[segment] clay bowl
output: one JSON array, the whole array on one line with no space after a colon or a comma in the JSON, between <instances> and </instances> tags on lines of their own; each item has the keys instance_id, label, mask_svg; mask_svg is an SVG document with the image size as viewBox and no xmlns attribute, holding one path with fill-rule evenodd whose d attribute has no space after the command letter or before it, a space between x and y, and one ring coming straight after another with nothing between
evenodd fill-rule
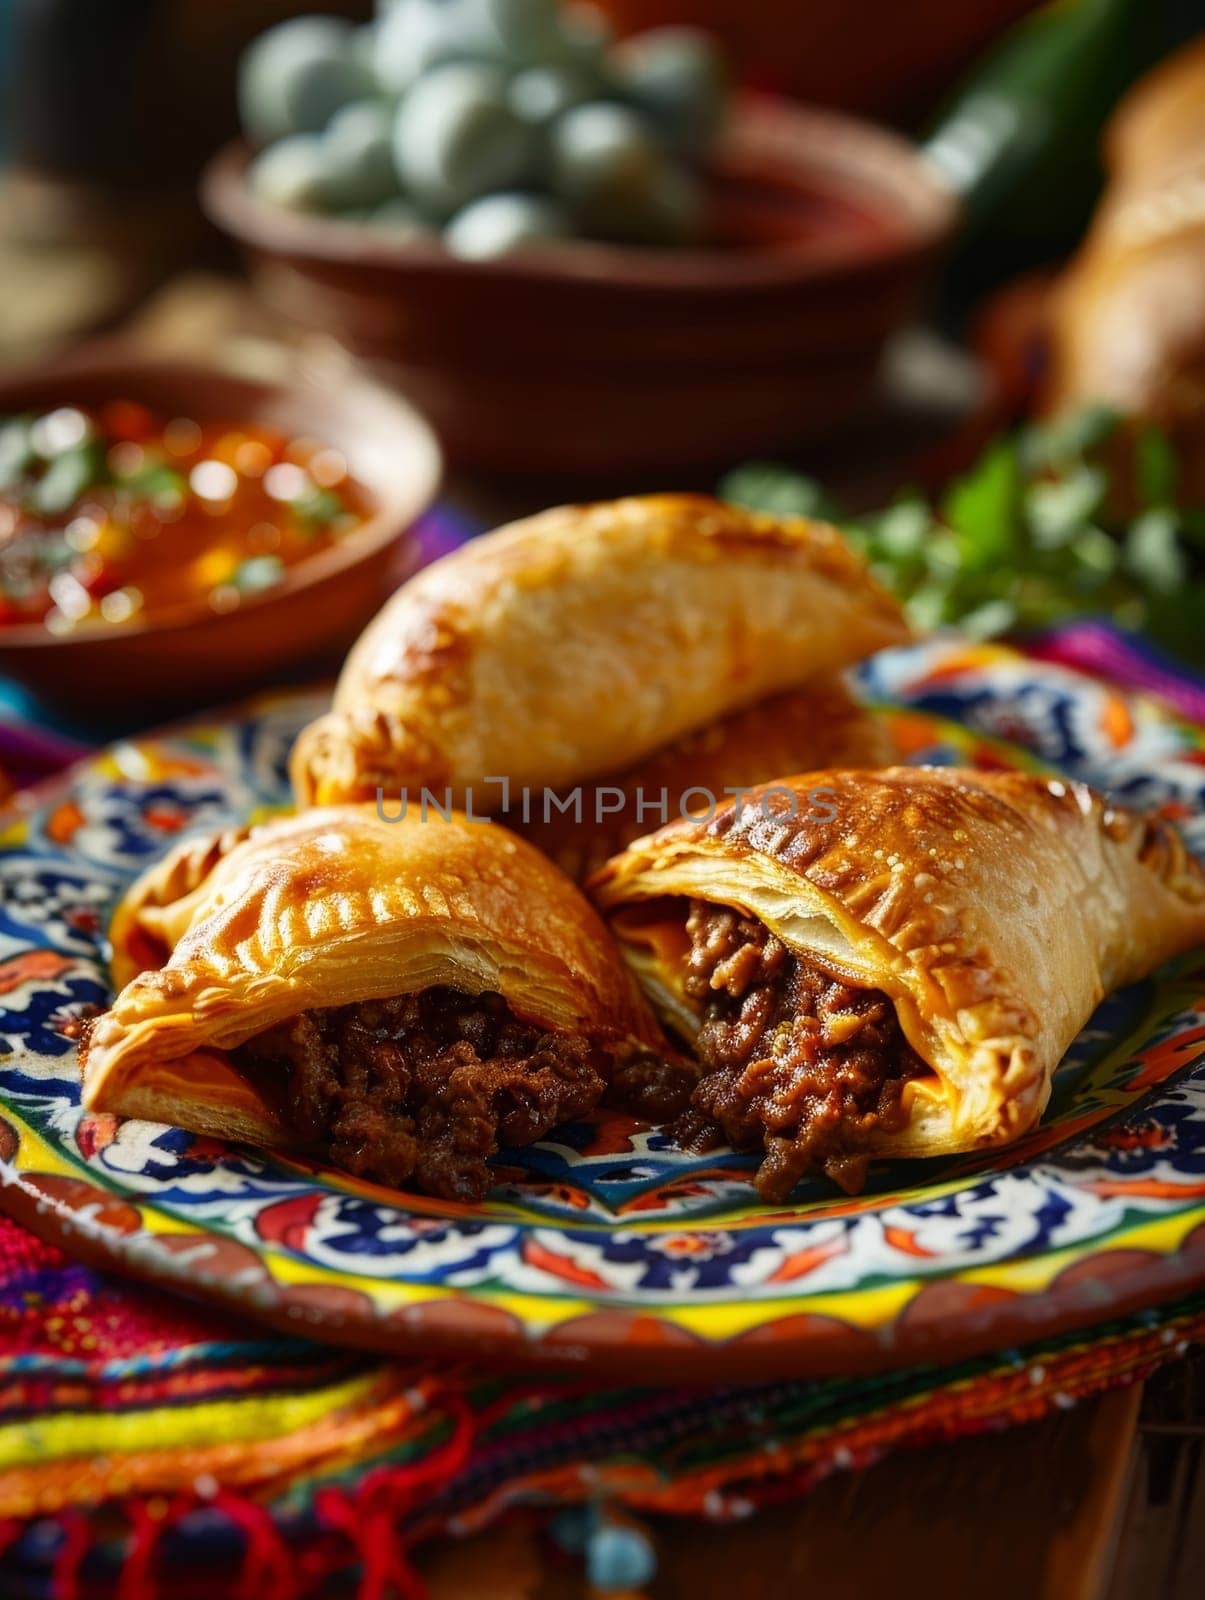
<instances>
[{"instance_id":1,"label":"clay bowl","mask_svg":"<svg viewBox=\"0 0 1205 1600\"><path fill-rule=\"evenodd\" d=\"M620 473L629 481L671 469L713 466L747 455L792 447L830 433L871 401L884 342L917 308L928 272L956 224L957 202L907 141L867 123L757 95L739 101L712 175L713 246L659 251L573 242L485 263L456 260L435 239L393 240L366 225L292 213L258 200L245 183L248 149L233 145L217 156L202 180L208 214L246 246L265 299L301 324L332 335L406 393L431 421L456 462L487 470L587 475Z\"/></svg>"},{"instance_id":2,"label":"clay bowl","mask_svg":"<svg viewBox=\"0 0 1205 1600\"><path fill-rule=\"evenodd\" d=\"M795 0L594 0L624 35L687 21L716 35L743 76L751 82L774 86L802 100L892 119L923 116L953 90L959 76L1013 21L1036 6L1034 0L918 0Z\"/></svg>"},{"instance_id":3,"label":"clay bowl","mask_svg":"<svg viewBox=\"0 0 1205 1600\"><path fill-rule=\"evenodd\" d=\"M318 552L290 569L278 588L246 599L236 610L218 615L203 602L159 611L132 625L84 624L67 635L53 636L38 624L0 628L0 672L67 713L98 711L112 718L131 708L165 709L216 703L236 692L254 689L293 664L328 662L349 644L418 551L408 530L436 493L441 466L439 449L427 425L392 393L358 379L326 383L300 375L286 383L259 381L210 368L150 360L112 344L94 353L0 383L0 415L74 404L89 408L115 398L134 400L168 415L267 424L292 434L315 437L341 451L376 503L372 516L335 548Z\"/></svg>"}]
</instances>

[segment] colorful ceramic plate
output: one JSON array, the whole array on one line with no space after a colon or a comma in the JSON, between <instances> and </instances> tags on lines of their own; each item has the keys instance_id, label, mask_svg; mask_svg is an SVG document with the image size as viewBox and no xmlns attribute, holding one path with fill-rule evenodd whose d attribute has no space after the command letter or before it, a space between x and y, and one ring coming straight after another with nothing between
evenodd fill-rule
<instances>
[{"instance_id":1,"label":"colorful ceramic plate","mask_svg":"<svg viewBox=\"0 0 1205 1600\"><path fill-rule=\"evenodd\" d=\"M89 1258L225 1301L281 1325L387 1350L482 1354L570 1367L589 1361L632 1378L851 1372L1004 1346L1153 1303L1205 1280L1205 955L1109 999L1068 1053L1044 1125L1011 1152L883 1167L852 1201L817 1184L774 1211L755 1199L748 1157L681 1154L666 1136L613 1116L560 1129L552 1139L498 1161L496 1189L476 1208L396 1194L326 1171L147 1124L82 1114L68 1020L108 1002L103 929L122 885L181 832L243 819L285 803L284 758L295 731L316 709L312 697L264 698L236 715L108 749L6 821L0 853L0 1204ZM880 656L862 671L866 695L884 706L909 759L1050 767L1181 819L1195 848L1205 852L1205 737L1141 702L1002 650L942 640Z\"/></svg>"}]
</instances>

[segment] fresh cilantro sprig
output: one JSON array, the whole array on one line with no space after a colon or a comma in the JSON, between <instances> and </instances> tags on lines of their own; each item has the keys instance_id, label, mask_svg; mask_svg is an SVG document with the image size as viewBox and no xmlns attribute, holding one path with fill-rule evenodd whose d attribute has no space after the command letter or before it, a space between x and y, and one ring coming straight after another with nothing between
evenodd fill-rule
<instances>
[{"instance_id":1,"label":"fresh cilantro sprig","mask_svg":"<svg viewBox=\"0 0 1205 1600\"><path fill-rule=\"evenodd\" d=\"M1036 630L1088 613L1107 613L1128 630L1139 631L1192 665L1205 665L1205 509L1179 505L1177 458L1167 438L1153 426L1140 432L1131 450L1135 515L1118 517L1106 447L1120 424L1114 413L1095 407L1049 423L1030 425L993 443L965 476L955 480L935 502L910 489L877 513L848 518L818 482L787 467L753 462L731 472L720 487L724 498L772 513L821 516L838 522L879 579L900 597L914 625L923 632L948 623L983 638Z\"/></svg>"}]
</instances>

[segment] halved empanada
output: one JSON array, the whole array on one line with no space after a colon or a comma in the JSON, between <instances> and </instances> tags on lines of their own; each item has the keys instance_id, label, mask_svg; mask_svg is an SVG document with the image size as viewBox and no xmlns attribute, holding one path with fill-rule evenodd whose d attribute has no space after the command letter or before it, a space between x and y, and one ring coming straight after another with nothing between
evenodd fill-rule
<instances>
[{"instance_id":1,"label":"halved empanada","mask_svg":"<svg viewBox=\"0 0 1205 1600\"><path fill-rule=\"evenodd\" d=\"M735 709L855 661L909 636L899 605L871 577L834 528L802 519L779 520L699 496L665 495L553 510L475 540L417 575L394 596L354 646L338 683L332 712L301 734L290 768L299 804L330 802L449 788L458 805L470 791L477 812L497 810L502 778L513 787L562 786L624 769L681 736Z\"/></svg>"},{"instance_id":2,"label":"halved empanada","mask_svg":"<svg viewBox=\"0 0 1205 1600\"><path fill-rule=\"evenodd\" d=\"M695 1138L707 1123L741 1147L766 1148L758 1188L769 1199L782 1199L802 1174L822 1170L851 1190L859 1187L871 1155L926 1156L1009 1142L1033 1126L1047 1104L1054 1068L1103 995L1205 939L1205 875L1170 825L1113 808L1083 786L1012 773L896 768L876 773L820 772L769 785L706 820L675 824L638 842L606 866L589 886L661 1017L693 1044L705 1075L695 1091Z\"/></svg>"},{"instance_id":3,"label":"halved empanada","mask_svg":"<svg viewBox=\"0 0 1205 1600\"><path fill-rule=\"evenodd\" d=\"M186 844L135 888L114 923L115 943L127 968L144 961L164 963L133 978L92 1026L81 1050L85 1103L93 1109L173 1123L191 1131L298 1149L380 1181L462 1199L479 1197L488 1185L487 1159L502 1142L520 1145L592 1109L610 1083L649 1107L690 1082L682 1066L660 1060L662 1040L602 924L574 886L540 853L497 824L450 819L415 806L402 821L385 821L372 806L319 809L214 841Z\"/></svg>"}]
</instances>

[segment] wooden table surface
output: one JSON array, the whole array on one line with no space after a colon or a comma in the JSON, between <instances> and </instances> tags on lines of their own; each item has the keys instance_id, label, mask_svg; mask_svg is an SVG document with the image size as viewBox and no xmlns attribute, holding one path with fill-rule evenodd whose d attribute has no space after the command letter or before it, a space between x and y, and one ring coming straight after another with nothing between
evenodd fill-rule
<instances>
[{"instance_id":1,"label":"wooden table surface","mask_svg":"<svg viewBox=\"0 0 1205 1600\"><path fill-rule=\"evenodd\" d=\"M863 1472L835 1474L802 1500L727 1526L659 1520L646 1523L659 1557L657 1578L644 1592L650 1600L722 1600L772 1594L816 1600L881 1600L882 1596L923 1594L926 1600L1195 1600L1205 1594L1205 1356L1170 1364L1147 1385L1121 1389L1035 1424L894 1455ZM579 1566L559 1556L530 1522L518 1520L459 1544L444 1544L425 1553L420 1563L436 1600L574 1600L587 1594Z\"/></svg>"}]
</instances>

